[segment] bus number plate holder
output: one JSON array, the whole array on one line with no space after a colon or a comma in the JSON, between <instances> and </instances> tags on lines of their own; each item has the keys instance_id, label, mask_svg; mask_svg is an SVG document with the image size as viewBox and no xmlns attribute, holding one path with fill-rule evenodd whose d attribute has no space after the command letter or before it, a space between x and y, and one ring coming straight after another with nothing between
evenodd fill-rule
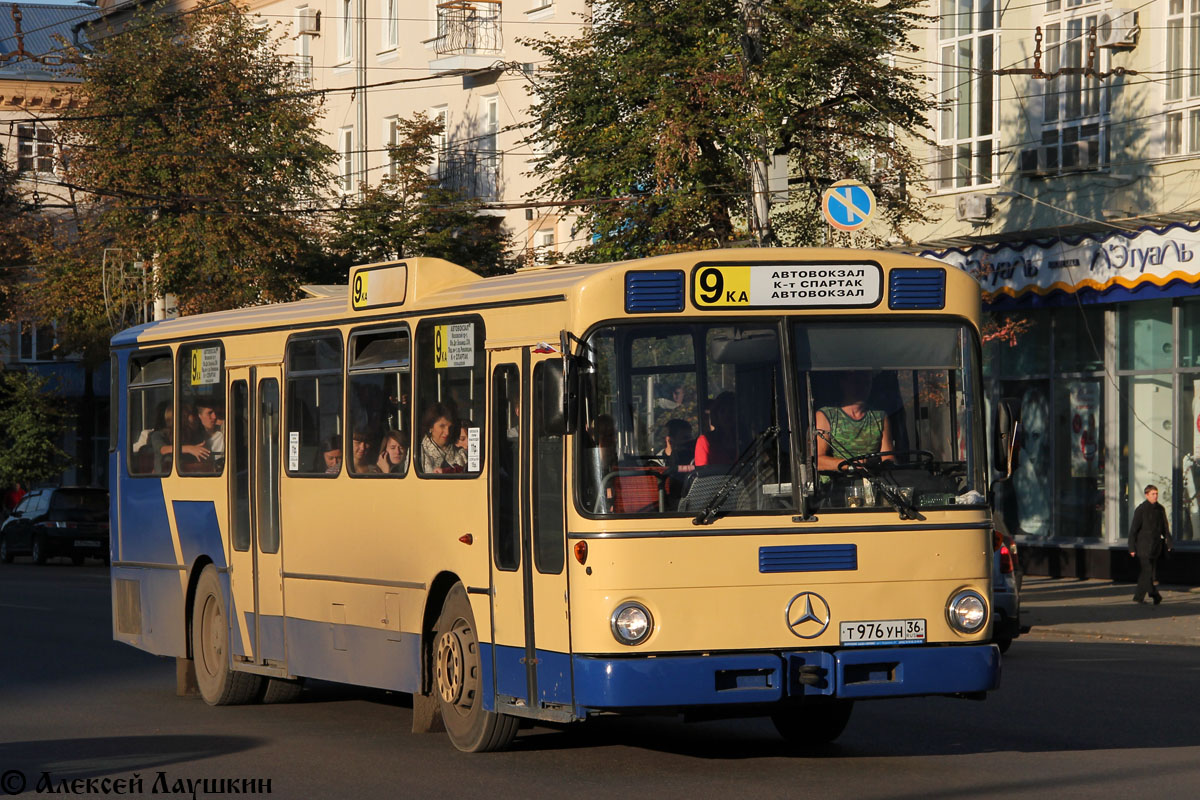
<instances>
[{"instance_id":1,"label":"bus number plate holder","mask_svg":"<svg viewBox=\"0 0 1200 800\"><path fill-rule=\"evenodd\" d=\"M895 619L893 620L846 621L840 622L840 640L842 645L851 646L895 644L913 644L926 642L926 619Z\"/></svg>"}]
</instances>

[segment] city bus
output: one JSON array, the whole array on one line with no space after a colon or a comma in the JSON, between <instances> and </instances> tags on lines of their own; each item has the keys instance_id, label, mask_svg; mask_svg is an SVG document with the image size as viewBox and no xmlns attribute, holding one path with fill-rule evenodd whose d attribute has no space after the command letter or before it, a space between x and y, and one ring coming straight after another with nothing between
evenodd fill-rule
<instances>
[{"instance_id":1,"label":"city bus","mask_svg":"<svg viewBox=\"0 0 1200 800\"><path fill-rule=\"evenodd\" d=\"M486 278L442 259L416 258L352 267L347 286L311 287L308 300L150 322L112 338L111 567L114 639L176 660L179 691L194 690L211 706L296 698L305 678L411 693L414 731L442 730L464 752L509 746L522 722L569 723L611 713L663 713L692 719L765 715L788 741L804 746L836 739L858 700L907 696L983 697L999 685L1000 655L990 640L992 525L987 503L978 288L971 276L930 260L890 253L839 249L732 249L676 254L611 264L554 265Z\"/></svg>"}]
</instances>

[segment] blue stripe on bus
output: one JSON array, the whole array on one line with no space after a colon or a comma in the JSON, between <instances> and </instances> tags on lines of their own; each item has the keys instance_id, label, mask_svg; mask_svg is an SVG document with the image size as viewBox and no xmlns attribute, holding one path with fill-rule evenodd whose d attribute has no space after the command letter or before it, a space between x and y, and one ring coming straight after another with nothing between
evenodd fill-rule
<instances>
[{"instance_id":1,"label":"blue stripe on bus","mask_svg":"<svg viewBox=\"0 0 1200 800\"><path fill-rule=\"evenodd\" d=\"M154 564L177 565L164 495L162 481L156 478L130 478L125 476L123 466L119 469L121 517L124 524L111 530L117 531L120 538L119 560Z\"/></svg>"},{"instance_id":2,"label":"blue stripe on bus","mask_svg":"<svg viewBox=\"0 0 1200 800\"><path fill-rule=\"evenodd\" d=\"M660 656L652 658L577 656L573 658L576 705L584 708L611 709L650 707L683 707L735 703L775 702L784 696L816 693L851 699L986 692L999 687L1000 657L994 645L873 648L869 650L836 651L832 654L807 653L765 653L712 656ZM814 687L799 680L797 667L810 660L824 671L825 686Z\"/></svg>"},{"instance_id":3,"label":"blue stripe on bus","mask_svg":"<svg viewBox=\"0 0 1200 800\"><path fill-rule=\"evenodd\" d=\"M126 634L117 630L118 620L114 601L114 639L131 644L153 654L162 656L187 657L186 627L180 622L186 618L184 606L185 599L178 571L171 570L113 566L111 573L114 587L117 580L129 580L137 583L141 611L140 634Z\"/></svg>"},{"instance_id":4,"label":"blue stripe on bus","mask_svg":"<svg viewBox=\"0 0 1200 800\"><path fill-rule=\"evenodd\" d=\"M288 617L284 621L288 653L288 670L294 675L411 693L419 691L420 637L414 633L400 633L398 642L394 631L305 620ZM334 649L336 627L338 643L346 649Z\"/></svg>"},{"instance_id":5,"label":"blue stripe on bus","mask_svg":"<svg viewBox=\"0 0 1200 800\"><path fill-rule=\"evenodd\" d=\"M569 705L573 703L572 679L572 660L570 654L538 649L535 654L538 661L537 686L539 702ZM527 669L525 663L526 651L524 647L481 644L481 650L491 651L491 658L481 657L488 663L495 663L497 676L496 693L528 701Z\"/></svg>"},{"instance_id":6,"label":"blue stripe on bus","mask_svg":"<svg viewBox=\"0 0 1200 800\"><path fill-rule=\"evenodd\" d=\"M519 647L499 645L491 645L492 659L495 665L496 683L496 693L528 701L528 689L526 663L524 663L526 652L525 647Z\"/></svg>"},{"instance_id":7,"label":"blue stripe on bus","mask_svg":"<svg viewBox=\"0 0 1200 800\"><path fill-rule=\"evenodd\" d=\"M813 545L767 546L759 547L759 573L805 572L826 571L857 571L857 546L853 544L839 544L837 545Z\"/></svg>"},{"instance_id":8,"label":"blue stripe on bus","mask_svg":"<svg viewBox=\"0 0 1200 800\"><path fill-rule=\"evenodd\" d=\"M220 527L213 501L176 501L171 502L179 536L180 546L184 565L190 567L200 555L208 555L219 569L224 569L227 565Z\"/></svg>"},{"instance_id":9,"label":"blue stripe on bus","mask_svg":"<svg viewBox=\"0 0 1200 800\"><path fill-rule=\"evenodd\" d=\"M572 668L571 656L568 654L540 649L536 651L538 660L537 687L540 702L568 705L573 703Z\"/></svg>"},{"instance_id":10,"label":"blue stripe on bus","mask_svg":"<svg viewBox=\"0 0 1200 800\"><path fill-rule=\"evenodd\" d=\"M272 615L263 616L247 613L248 617L253 618L255 624L260 626L259 657L283 663L286 658L286 651L284 641L284 622L282 616Z\"/></svg>"}]
</instances>

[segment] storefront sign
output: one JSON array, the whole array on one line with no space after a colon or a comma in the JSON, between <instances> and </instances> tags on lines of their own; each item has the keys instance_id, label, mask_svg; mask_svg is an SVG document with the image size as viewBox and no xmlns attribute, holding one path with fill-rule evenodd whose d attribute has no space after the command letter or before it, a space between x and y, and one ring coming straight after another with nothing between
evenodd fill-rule
<instances>
[{"instance_id":1,"label":"storefront sign","mask_svg":"<svg viewBox=\"0 0 1200 800\"><path fill-rule=\"evenodd\" d=\"M970 248L966 250L928 251L921 254L959 268L975 276L982 286L984 302L992 302L1031 293L1044 296L1054 291L1076 292L1087 289L1101 292L1116 287L1130 289L1147 284L1162 287L1175 280L1194 281L1200 280L1200 227L1173 225L1163 229L1145 230L1135 234L1120 233L1098 238L1071 238L1050 244L1038 243Z\"/></svg>"}]
</instances>

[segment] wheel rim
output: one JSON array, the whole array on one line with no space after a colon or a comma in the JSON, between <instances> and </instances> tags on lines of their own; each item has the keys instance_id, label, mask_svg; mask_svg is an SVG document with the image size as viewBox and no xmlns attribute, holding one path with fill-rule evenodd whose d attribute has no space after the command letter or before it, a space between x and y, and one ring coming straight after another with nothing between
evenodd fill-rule
<instances>
[{"instance_id":1,"label":"wheel rim","mask_svg":"<svg viewBox=\"0 0 1200 800\"><path fill-rule=\"evenodd\" d=\"M436 676L438 689L442 702L464 717L471 712L476 694L477 670L470 661L473 654L471 629L466 621L460 618L439 638L436 656Z\"/></svg>"},{"instance_id":2,"label":"wheel rim","mask_svg":"<svg viewBox=\"0 0 1200 800\"><path fill-rule=\"evenodd\" d=\"M211 676L218 675L224 648L222 621L223 617L219 604L215 596L209 595L205 600L201 618L200 655L205 672Z\"/></svg>"},{"instance_id":3,"label":"wheel rim","mask_svg":"<svg viewBox=\"0 0 1200 800\"><path fill-rule=\"evenodd\" d=\"M35 538L32 547L32 557L35 562L39 562L42 560L41 555L42 548L40 539Z\"/></svg>"}]
</instances>

